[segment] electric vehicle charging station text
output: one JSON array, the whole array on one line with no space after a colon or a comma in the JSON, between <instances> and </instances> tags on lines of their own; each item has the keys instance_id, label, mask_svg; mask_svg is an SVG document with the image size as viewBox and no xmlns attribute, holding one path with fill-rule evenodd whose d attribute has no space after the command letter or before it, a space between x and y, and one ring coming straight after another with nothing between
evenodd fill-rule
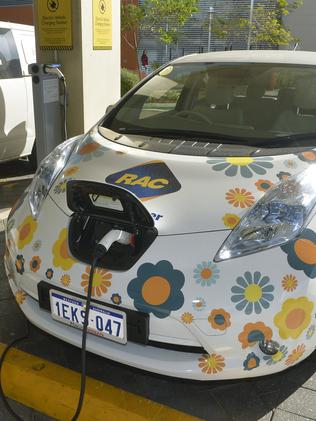
<instances>
[{"instance_id":1,"label":"electric vehicle charging station text","mask_svg":"<svg viewBox=\"0 0 316 421\"><path fill-rule=\"evenodd\" d=\"M59 68L59 65L53 64L43 64L33 63L29 65L29 71L32 76L33 97L36 139L37 163L39 164L45 156L46 156L59 144L64 140L64 136L62 126L62 118L59 83L60 80L64 81L64 77Z\"/></svg>"}]
</instances>

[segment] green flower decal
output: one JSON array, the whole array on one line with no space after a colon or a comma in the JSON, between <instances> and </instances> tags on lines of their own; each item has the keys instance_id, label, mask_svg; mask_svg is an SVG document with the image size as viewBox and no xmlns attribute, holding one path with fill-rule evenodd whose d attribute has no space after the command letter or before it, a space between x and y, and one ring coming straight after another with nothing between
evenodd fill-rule
<instances>
[{"instance_id":1,"label":"green flower decal","mask_svg":"<svg viewBox=\"0 0 316 421\"><path fill-rule=\"evenodd\" d=\"M150 263L146 263L140 266L137 272L137 277L132 280L128 285L127 290L128 294L134 301L134 306L140 311L152 313L159 318L164 318L170 315L171 311L179 310L183 306L184 298L181 288L183 287L185 280L184 275L180 270L175 270L170 262L165 260L159 262L155 265Z\"/></svg>"}]
</instances>

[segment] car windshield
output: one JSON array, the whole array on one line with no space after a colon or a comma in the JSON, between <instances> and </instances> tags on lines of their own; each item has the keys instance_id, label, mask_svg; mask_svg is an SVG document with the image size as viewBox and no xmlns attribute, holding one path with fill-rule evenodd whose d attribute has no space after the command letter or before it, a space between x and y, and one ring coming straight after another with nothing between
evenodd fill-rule
<instances>
[{"instance_id":1,"label":"car windshield","mask_svg":"<svg viewBox=\"0 0 316 421\"><path fill-rule=\"evenodd\" d=\"M299 65L248 63L186 63L169 65L151 78L126 98L118 108L102 123L105 127L122 134L141 134L155 136L199 136L203 139L211 136L234 143L247 139L254 139L267 144L284 139L300 139L300 135L307 135L314 142L314 133L316 133L316 67Z\"/></svg>"}]
</instances>

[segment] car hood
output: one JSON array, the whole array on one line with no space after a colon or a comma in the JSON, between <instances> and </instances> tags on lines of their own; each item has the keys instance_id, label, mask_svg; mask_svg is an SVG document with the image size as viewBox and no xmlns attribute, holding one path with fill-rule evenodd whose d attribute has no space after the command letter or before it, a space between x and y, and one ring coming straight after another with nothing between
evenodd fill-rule
<instances>
[{"instance_id":1,"label":"car hood","mask_svg":"<svg viewBox=\"0 0 316 421\"><path fill-rule=\"evenodd\" d=\"M295 154L255 157L213 157L189 156L155 152L122 145L101 136L95 131L82 138L63 171L56 180L49 193L54 202L67 214L71 216L71 210L67 207L66 192L67 182L72 179L108 183L128 190L138 198L152 215L160 235L170 235L232 229L243 215L262 197L269 188L292 175L300 172L316 160L316 154L312 151Z\"/></svg>"}]
</instances>

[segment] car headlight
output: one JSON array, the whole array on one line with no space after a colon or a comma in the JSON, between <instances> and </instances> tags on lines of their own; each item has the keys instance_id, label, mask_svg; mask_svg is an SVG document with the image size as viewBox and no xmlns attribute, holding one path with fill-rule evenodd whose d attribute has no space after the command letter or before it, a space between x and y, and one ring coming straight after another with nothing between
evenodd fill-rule
<instances>
[{"instance_id":1,"label":"car headlight","mask_svg":"<svg viewBox=\"0 0 316 421\"><path fill-rule=\"evenodd\" d=\"M33 179L28 191L28 197L32 215L35 220L38 216L42 205L53 183L65 166L79 138L77 137L68 140L59 145L46 157L43 160L40 164Z\"/></svg>"},{"instance_id":2,"label":"car headlight","mask_svg":"<svg viewBox=\"0 0 316 421\"><path fill-rule=\"evenodd\" d=\"M314 212L313 212L316 202L316 166L311 166L307 170L280 183L268 191L246 214L228 237L213 259L217 262L250 254L264 250L272 247L281 245L296 237L309 222Z\"/></svg>"}]
</instances>

